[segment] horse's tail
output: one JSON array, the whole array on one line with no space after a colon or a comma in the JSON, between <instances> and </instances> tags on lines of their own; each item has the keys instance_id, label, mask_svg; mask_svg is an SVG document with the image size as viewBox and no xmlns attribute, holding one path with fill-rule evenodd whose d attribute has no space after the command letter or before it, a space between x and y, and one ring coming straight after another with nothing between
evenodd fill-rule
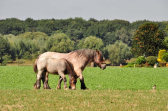
<instances>
[{"instance_id":1,"label":"horse's tail","mask_svg":"<svg viewBox=\"0 0 168 111\"><path fill-rule=\"evenodd\" d=\"M37 62L38 58L37 58L34 63L34 72L37 73L38 72L37 69Z\"/></svg>"},{"instance_id":2,"label":"horse's tail","mask_svg":"<svg viewBox=\"0 0 168 111\"><path fill-rule=\"evenodd\" d=\"M37 57L37 58L34 63L34 72L37 73L38 72L37 69L37 62L41 54Z\"/></svg>"}]
</instances>

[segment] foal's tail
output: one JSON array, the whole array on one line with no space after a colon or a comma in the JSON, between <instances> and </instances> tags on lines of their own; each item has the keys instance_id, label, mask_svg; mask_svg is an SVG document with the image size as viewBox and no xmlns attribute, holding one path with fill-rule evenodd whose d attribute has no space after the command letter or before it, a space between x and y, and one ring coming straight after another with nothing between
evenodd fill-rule
<instances>
[{"instance_id":1,"label":"foal's tail","mask_svg":"<svg viewBox=\"0 0 168 111\"><path fill-rule=\"evenodd\" d=\"M37 69L37 62L38 58L37 58L34 63L34 72L37 73L38 72Z\"/></svg>"}]
</instances>

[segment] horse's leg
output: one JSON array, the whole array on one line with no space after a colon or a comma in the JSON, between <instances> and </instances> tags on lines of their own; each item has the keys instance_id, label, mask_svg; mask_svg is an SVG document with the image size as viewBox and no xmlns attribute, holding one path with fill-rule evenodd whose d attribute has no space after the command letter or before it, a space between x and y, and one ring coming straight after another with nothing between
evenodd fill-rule
<instances>
[{"instance_id":1,"label":"horse's leg","mask_svg":"<svg viewBox=\"0 0 168 111\"><path fill-rule=\"evenodd\" d=\"M49 73L47 72L43 72L42 76L43 86L44 89L51 89L48 84L48 77Z\"/></svg>"},{"instance_id":2,"label":"horse's leg","mask_svg":"<svg viewBox=\"0 0 168 111\"><path fill-rule=\"evenodd\" d=\"M86 85L85 87L84 79L82 73L82 71L80 70L76 71L75 71L79 77L81 84L81 89L87 89Z\"/></svg>"},{"instance_id":3,"label":"horse's leg","mask_svg":"<svg viewBox=\"0 0 168 111\"><path fill-rule=\"evenodd\" d=\"M69 73L69 89L71 89L71 77L72 77Z\"/></svg>"},{"instance_id":4,"label":"horse's leg","mask_svg":"<svg viewBox=\"0 0 168 111\"><path fill-rule=\"evenodd\" d=\"M41 79L43 71L38 71L36 83L34 85L35 90L36 89L40 89L41 85Z\"/></svg>"},{"instance_id":5,"label":"horse's leg","mask_svg":"<svg viewBox=\"0 0 168 111\"><path fill-rule=\"evenodd\" d=\"M66 83L67 81L65 76L63 72L62 71L58 71L59 75L60 75L64 82L64 89L67 89L67 84Z\"/></svg>"},{"instance_id":6,"label":"horse's leg","mask_svg":"<svg viewBox=\"0 0 168 111\"><path fill-rule=\"evenodd\" d=\"M47 89L52 89L49 87L48 80L49 73L47 72L46 71L45 82Z\"/></svg>"},{"instance_id":7,"label":"horse's leg","mask_svg":"<svg viewBox=\"0 0 168 111\"><path fill-rule=\"evenodd\" d=\"M63 79L60 75L58 85L57 84L57 89L61 89L61 83Z\"/></svg>"}]
</instances>

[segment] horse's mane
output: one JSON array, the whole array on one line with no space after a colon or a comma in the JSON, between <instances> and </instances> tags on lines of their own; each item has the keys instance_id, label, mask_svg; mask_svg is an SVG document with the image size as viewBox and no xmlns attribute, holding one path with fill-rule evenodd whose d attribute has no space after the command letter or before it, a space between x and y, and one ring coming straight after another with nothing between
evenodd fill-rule
<instances>
[{"instance_id":1,"label":"horse's mane","mask_svg":"<svg viewBox=\"0 0 168 111\"><path fill-rule=\"evenodd\" d=\"M74 54L75 53L77 57L83 57L81 56L88 57L94 57L96 54L96 50L88 49L79 49L81 50L77 50L70 52L70 54Z\"/></svg>"}]
</instances>

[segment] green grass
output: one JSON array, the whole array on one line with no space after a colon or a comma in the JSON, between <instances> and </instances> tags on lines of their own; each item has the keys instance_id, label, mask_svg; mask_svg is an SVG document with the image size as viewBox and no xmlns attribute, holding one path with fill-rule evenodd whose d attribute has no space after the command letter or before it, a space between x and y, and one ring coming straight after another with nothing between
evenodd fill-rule
<instances>
[{"instance_id":1,"label":"green grass","mask_svg":"<svg viewBox=\"0 0 168 111\"><path fill-rule=\"evenodd\" d=\"M157 90L167 90L168 88L168 77L167 68L117 68L107 67L104 71L99 68L93 68L87 67L83 72L84 80L85 78L85 83L88 88L92 90L100 89L100 90L104 89L121 90L149 90L155 85L157 86ZM33 85L36 81L36 75L33 71L33 67L29 66L1 66L0 69L0 82L0 89L33 89ZM58 82L59 76L50 74L49 77L49 84L51 88L55 89ZM78 79L77 85L77 89L80 89L80 82ZM69 82L69 80L68 76L66 76L68 80ZM63 87L63 83L62 81L62 85ZM69 86L68 82L67 83Z\"/></svg>"},{"instance_id":2,"label":"green grass","mask_svg":"<svg viewBox=\"0 0 168 111\"><path fill-rule=\"evenodd\" d=\"M103 111L107 110L112 111L110 110L117 111L126 111L131 110L138 111L164 111L168 110L168 91L155 91L155 92L144 90L137 91L125 90L84 90L86 91L80 90L74 90L76 91L68 90L0 90L0 94L2 95L0 98L0 109L3 110L21 110L23 111L28 110L37 111L35 110L42 111L57 111L62 110L79 111L77 110L84 111L98 111L96 110Z\"/></svg>"},{"instance_id":3,"label":"green grass","mask_svg":"<svg viewBox=\"0 0 168 111\"><path fill-rule=\"evenodd\" d=\"M79 110L112 110L116 111L121 110L121 111L125 110L144 111L157 111L161 110L164 111L168 110L168 77L167 68L124 68L108 67L104 70L97 68L91 68L87 67L83 72L84 77L86 86L90 89L86 90L80 90L80 83L78 79L77 86L77 90L55 90L57 84L59 76L49 74L49 84L52 90L45 90L41 88L40 90L34 90L33 85L36 80L36 75L33 71L33 67L29 66L0 66L0 110L23 110L21 111L30 110L49 110L53 111L58 110L72 110L70 111ZM152 90L153 84L156 84L156 90ZM67 78L69 82L69 78L67 77Z\"/></svg>"}]
</instances>

